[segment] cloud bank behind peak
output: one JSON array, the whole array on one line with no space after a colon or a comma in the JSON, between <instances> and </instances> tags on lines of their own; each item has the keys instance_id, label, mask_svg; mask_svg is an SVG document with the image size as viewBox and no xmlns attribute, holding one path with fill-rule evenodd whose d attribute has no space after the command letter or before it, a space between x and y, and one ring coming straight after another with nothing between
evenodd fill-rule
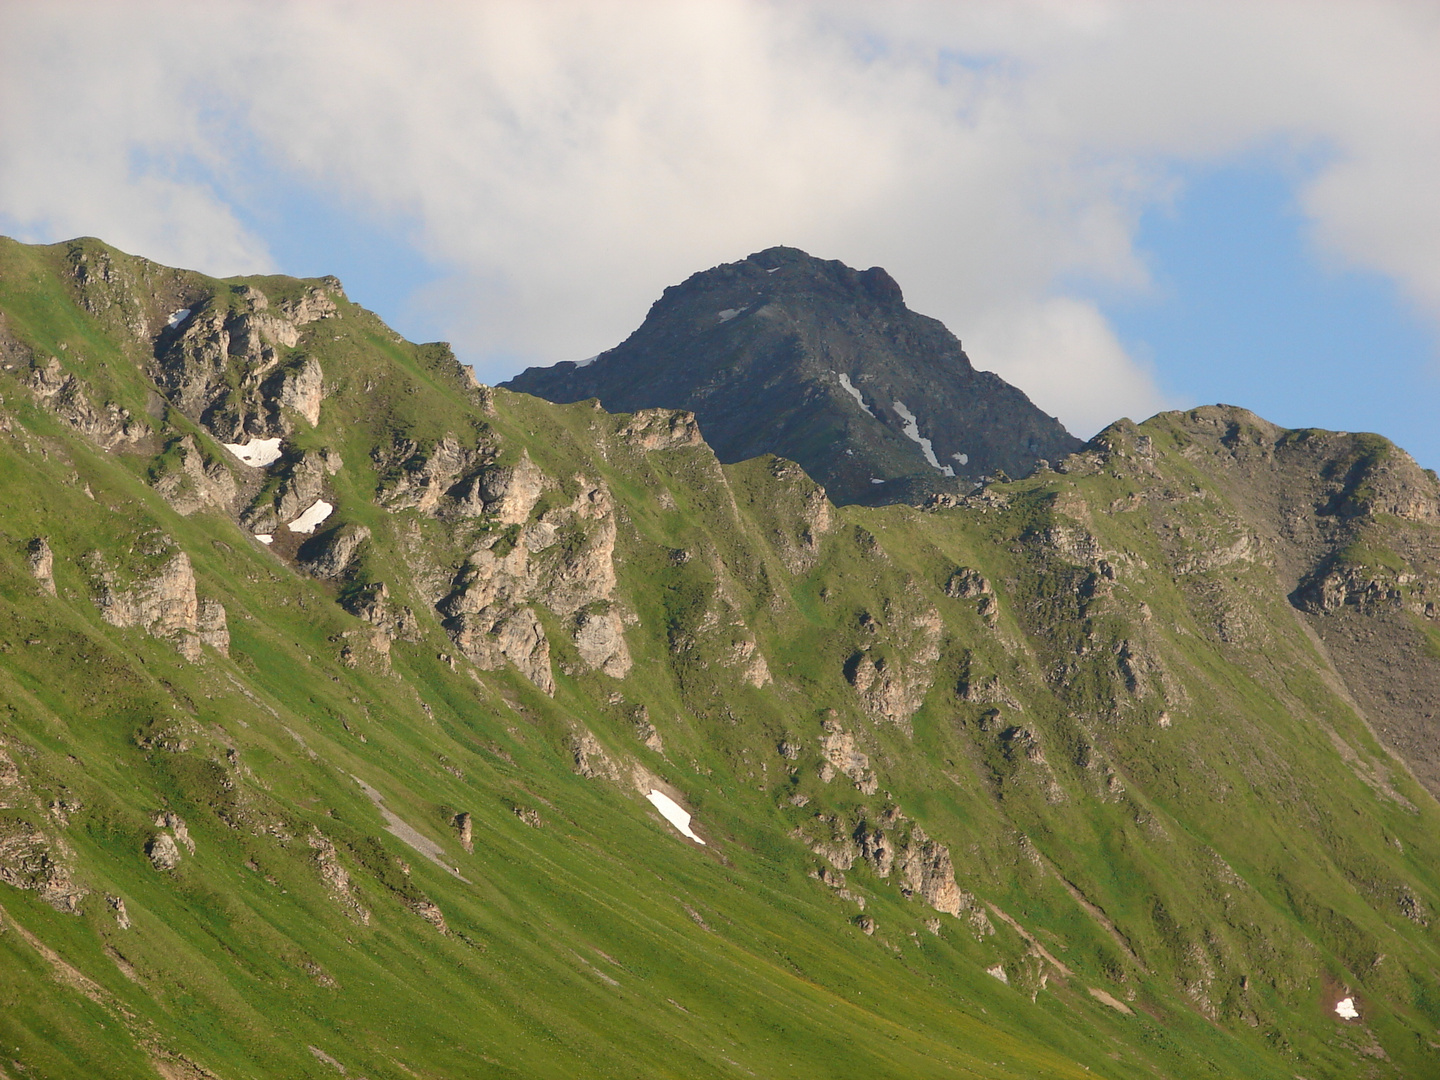
<instances>
[{"instance_id":1,"label":"cloud bank behind peak","mask_svg":"<svg viewBox=\"0 0 1440 1080\"><path fill-rule=\"evenodd\" d=\"M435 280L393 303L445 337L492 382L528 364L588 356L623 339L661 289L695 270L782 242L859 266L886 265L915 309L939 317L963 337L976 366L996 370L1085 436L1122 413L1140 417L1168 404L1151 370L1126 352L1094 297L1149 290L1152 276L1134 238L1141 215L1175 197L1179 167L1265 152L1294 172L1297 198L1324 258L1389 276L1424 314L1440 323L1440 206L1430 194L1440 159L1440 15L1432 5L1397 3L1048 3L841 5L738 3L31 5L0 6L0 224L30 240L90 233L149 256L222 274L277 269L277 236L305 232L304 218L278 211L300 190L363 227L397 232L435 271Z\"/></svg>"}]
</instances>

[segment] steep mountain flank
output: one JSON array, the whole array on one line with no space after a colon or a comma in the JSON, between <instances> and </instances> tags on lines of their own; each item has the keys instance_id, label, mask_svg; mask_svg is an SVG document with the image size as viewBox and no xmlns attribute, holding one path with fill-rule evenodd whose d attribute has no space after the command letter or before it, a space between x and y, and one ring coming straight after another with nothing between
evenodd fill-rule
<instances>
[{"instance_id":1,"label":"steep mountain flank","mask_svg":"<svg viewBox=\"0 0 1440 1080\"><path fill-rule=\"evenodd\" d=\"M1206 557L1217 564L1265 554L1285 591L1357 704L1387 744L1403 758L1432 793L1440 797L1440 539L1440 486L1434 473L1421 469L1406 452L1375 435L1280 429L1243 410L1218 408L1161 416L1145 428L1177 443L1184 458L1204 466L1207 479L1225 496L1253 532L1236 543L1255 545L1252 549L1223 549Z\"/></svg>"},{"instance_id":2,"label":"steep mountain flank","mask_svg":"<svg viewBox=\"0 0 1440 1080\"><path fill-rule=\"evenodd\" d=\"M769 455L723 466L688 411L618 414L475 385L444 345L405 343L330 280L217 280L156 266L88 240L40 248L0 242L0 1071L32 1076L727 1076L1414 1078L1439 1075L1440 831L1425 694L1436 669L1436 480L1377 437L1285 431L1225 406L1120 423L1029 477L910 505L836 507L796 463Z\"/></svg>"},{"instance_id":3,"label":"steep mountain flank","mask_svg":"<svg viewBox=\"0 0 1440 1080\"><path fill-rule=\"evenodd\" d=\"M691 410L721 462L738 462L770 452L794 460L840 504L919 502L929 493L967 490L981 477L1028 474L1040 459L1056 460L1080 446L1055 419L1040 412L1023 393L992 373L974 370L957 340L941 323L908 310L897 283L879 266L861 271L778 246L701 273L665 291L639 329L620 345L587 362L528 369L504 386L560 403L596 397L607 410L627 412L656 407Z\"/></svg>"}]
</instances>

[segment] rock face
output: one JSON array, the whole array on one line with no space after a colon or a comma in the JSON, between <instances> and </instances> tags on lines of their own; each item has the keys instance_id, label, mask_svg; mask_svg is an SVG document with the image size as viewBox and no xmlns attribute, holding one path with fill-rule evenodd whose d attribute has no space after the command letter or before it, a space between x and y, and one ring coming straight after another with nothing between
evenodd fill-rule
<instances>
[{"instance_id":1,"label":"rock face","mask_svg":"<svg viewBox=\"0 0 1440 1080\"><path fill-rule=\"evenodd\" d=\"M862 794L873 795L878 789L878 782L871 768L868 756L857 749L854 736L844 731L835 720L825 720L820 746L825 762L821 769L820 778L828 783L838 772L848 777Z\"/></svg>"},{"instance_id":2,"label":"rock face","mask_svg":"<svg viewBox=\"0 0 1440 1080\"><path fill-rule=\"evenodd\" d=\"M370 538L371 533L368 527L352 523L340 526L308 542L300 549L298 561L303 568L316 577L332 579L341 577L351 564L362 544Z\"/></svg>"},{"instance_id":3,"label":"rock face","mask_svg":"<svg viewBox=\"0 0 1440 1080\"><path fill-rule=\"evenodd\" d=\"M614 563L616 529L613 502L606 487L577 476L578 492L569 504L551 508L530 521L541 494L551 483L525 455L513 467L485 468L463 488L474 492L482 514L493 515L496 523L518 529L512 542L506 533L490 532L454 579L450 593L437 604L447 631L463 654L482 669L493 670L509 661L546 693L554 693L549 641L531 604L540 603L556 614L571 619L572 632L582 663L618 679L628 674L632 663L620 616L611 603L617 581Z\"/></svg>"},{"instance_id":4,"label":"rock face","mask_svg":"<svg viewBox=\"0 0 1440 1080\"><path fill-rule=\"evenodd\" d=\"M91 569L97 574L99 586L96 602L105 621L117 627L142 627L154 636L170 640L188 659L197 660L201 655L200 644L209 645L223 654L228 654L229 637L226 610L218 600L198 600L196 593L196 580L188 555L178 550L153 573L136 581L127 588L119 587L116 572L106 566L103 555L96 553L91 556Z\"/></svg>"},{"instance_id":5,"label":"rock face","mask_svg":"<svg viewBox=\"0 0 1440 1080\"><path fill-rule=\"evenodd\" d=\"M1041 459L1056 460L1082 445L1014 388L992 373L975 370L956 339L941 323L908 310L898 285L881 267L860 271L779 246L703 272L666 291L631 338L589 362L529 369L503 386L561 403L596 397L609 411L630 412L655 407L692 410L705 438L725 463L773 453L796 461L840 503L877 504L920 500L932 492L963 491L984 475L1027 475ZM648 424L639 438L659 440L668 436Z\"/></svg>"},{"instance_id":6,"label":"rock face","mask_svg":"<svg viewBox=\"0 0 1440 1080\"><path fill-rule=\"evenodd\" d=\"M230 296L208 298L157 339L152 376L168 399L187 416L201 423L223 442L234 443L291 433L293 414L316 426L324 393L324 374L317 360L297 352L303 325L334 316L339 283L312 286L300 299L272 309L268 296L251 285L233 285Z\"/></svg>"},{"instance_id":7,"label":"rock face","mask_svg":"<svg viewBox=\"0 0 1440 1080\"><path fill-rule=\"evenodd\" d=\"M58 594L53 576L53 555L47 539L43 537L37 537L29 543L27 553L27 561L32 574L43 589L52 596Z\"/></svg>"},{"instance_id":8,"label":"rock face","mask_svg":"<svg viewBox=\"0 0 1440 1080\"><path fill-rule=\"evenodd\" d=\"M197 446L193 436L186 435L174 446L175 464L157 477L154 482L155 488L178 513L187 516L207 507L213 507L227 513L232 512L238 495L238 488L233 475L223 463L218 461L207 461Z\"/></svg>"},{"instance_id":9,"label":"rock face","mask_svg":"<svg viewBox=\"0 0 1440 1080\"><path fill-rule=\"evenodd\" d=\"M34 370L30 382L36 400L83 436L105 449L109 450L140 442L149 432L143 423L132 419L129 411L113 403L107 403L101 408L92 405L87 386L73 374L67 373L57 358L51 357L45 365Z\"/></svg>"}]
</instances>

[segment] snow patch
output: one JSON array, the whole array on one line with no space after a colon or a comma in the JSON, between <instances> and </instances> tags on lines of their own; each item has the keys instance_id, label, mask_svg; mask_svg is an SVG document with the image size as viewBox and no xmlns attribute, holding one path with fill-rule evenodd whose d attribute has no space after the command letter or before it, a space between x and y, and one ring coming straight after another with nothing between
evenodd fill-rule
<instances>
[{"instance_id":1,"label":"snow patch","mask_svg":"<svg viewBox=\"0 0 1440 1080\"><path fill-rule=\"evenodd\" d=\"M329 517L334 509L333 505L323 500L318 500L302 514L286 526L289 530L296 533L313 533L316 527Z\"/></svg>"},{"instance_id":2,"label":"snow patch","mask_svg":"<svg viewBox=\"0 0 1440 1080\"><path fill-rule=\"evenodd\" d=\"M942 466L936 457L931 440L920 436L917 419L900 400L894 400L891 405L904 422L904 435L919 445L927 462L948 477L954 477L954 469L949 466Z\"/></svg>"},{"instance_id":3,"label":"snow patch","mask_svg":"<svg viewBox=\"0 0 1440 1080\"><path fill-rule=\"evenodd\" d=\"M962 453L955 453L950 456L962 466L968 465L969 459L968 454Z\"/></svg>"},{"instance_id":4,"label":"snow patch","mask_svg":"<svg viewBox=\"0 0 1440 1080\"><path fill-rule=\"evenodd\" d=\"M576 368L582 368L588 366L594 362L599 358L599 354L595 355L580 361L575 362Z\"/></svg>"},{"instance_id":5,"label":"snow patch","mask_svg":"<svg viewBox=\"0 0 1440 1080\"><path fill-rule=\"evenodd\" d=\"M1353 997L1347 997L1336 1003L1335 1008L1336 1014L1345 1019L1359 1019L1359 1014L1354 1003Z\"/></svg>"},{"instance_id":6,"label":"snow patch","mask_svg":"<svg viewBox=\"0 0 1440 1080\"><path fill-rule=\"evenodd\" d=\"M726 309L719 312L718 317L720 323L724 323L729 321L745 311L748 308L741 308L739 309Z\"/></svg>"},{"instance_id":7,"label":"snow patch","mask_svg":"<svg viewBox=\"0 0 1440 1080\"><path fill-rule=\"evenodd\" d=\"M266 467L281 457L281 438L252 440L244 444L221 444L245 464L258 468Z\"/></svg>"},{"instance_id":8,"label":"snow patch","mask_svg":"<svg viewBox=\"0 0 1440 1080\"><path fill-rule=\"evenodd\" d=\"M854 456L854 450L847 448L845 452L847 456Z\"/></svg>"},{"instance_id":9,"label":"snow patch","mask_svg":"<svg viewBox=\"0 0 1440 1080\"><path fill-rule=\"evenodd\" d=\"M646 797L656 808L666 820L685 836L703 845L707 842L693 832L690 826L692 816L667 795L653 788Z\"/></svg>"},{"instance_id":10,"label":"snow patch","mask_svg":"<svg viewBox=\"0 0 1440 1080\"><path fill-rule=\"evenodd\" d=\"M872 477L869 481L873 484L884 484L886 481L882 479Z\"/></svg>"},{"instance_id":11,"label":"snow patch","mask_svg":"<svg viewBox=\"0 0 1440 1080\"><path fill-rule=\"evenodd\" d=\"M771 268L767 270L767 274L772 274L778 271L781 268L777 266L778 267Z\"/></svg>"},{"instance_id":12,"label":"snow patch","mask_svg":"<svg viewBox=\"0 0 1440 1080\"><path fill-rule=\"evenodd\" d=\"M254 535L256 540L266 545L269 545L273 543L273 534L265 533L256 533Z\"/></svg>"},{"instance_id":13,"label":"snow patch","mask_svg":"<svg viewBox=\"0 0 1440 1080\"><path fill-rule=\"evenodd\" d=\"M874 416L873 412L865 402L861 393L853 384L847 374L839 372L838 379L840 384L847 393L852 396L859 406L867 415Z\"/></svg>"},{"instance_id":14,"label":"snow patch","mask_svg":"<svg viewBox=\"0 0 1440 1080\"><path fill-rule=\"evenodd\" d=\"M187 308L183 308L176 311L170 315L167 321L168 327L172 329L180 325L191 313L191 309Z\"/></svg>"}]
</instances>

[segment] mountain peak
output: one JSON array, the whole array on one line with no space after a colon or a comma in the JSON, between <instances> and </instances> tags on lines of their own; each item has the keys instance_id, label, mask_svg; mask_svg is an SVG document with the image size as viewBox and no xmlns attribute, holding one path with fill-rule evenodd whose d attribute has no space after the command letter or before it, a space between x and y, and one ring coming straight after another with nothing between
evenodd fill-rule
<instances>
[{"instance_id":1,"label":"mountain peak","mask_svg":"<svg viewBox=\"0 0 1440 1080\"><path fill-rule=\"evenodd\" d=\"M703 433L722 461L735 462L770 452L795 460L839 502L876 504L915 501L937 492L958 492L997 472L1024 476L1041 460L1059 458L1081 446L1058 421L1037 409L1022 392L992 373L975 371L957 338L938 321L908 310L900 285L880 266L862 270L779 245L693 275L666 290L628 340L588 362L529 369L504 386L561 403L595 397L611 412L663 407L694 410Z\"/></svg>"}]
</instances>

